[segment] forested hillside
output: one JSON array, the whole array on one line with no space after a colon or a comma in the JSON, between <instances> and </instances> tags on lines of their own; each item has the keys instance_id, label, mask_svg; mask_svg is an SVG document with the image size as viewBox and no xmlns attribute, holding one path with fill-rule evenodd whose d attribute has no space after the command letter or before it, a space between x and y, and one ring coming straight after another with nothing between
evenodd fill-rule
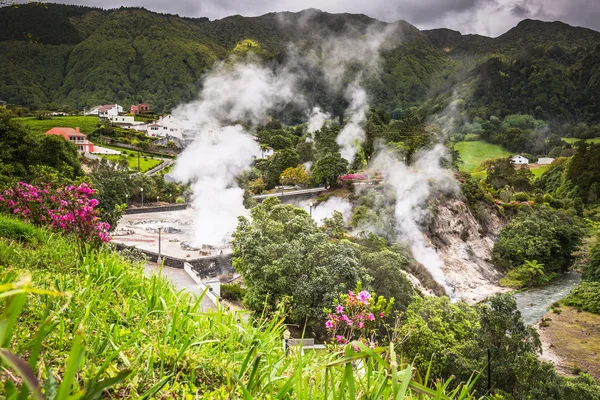
<instances>
[{"instance_id":1,"label":"forested hillside","mask_svg":"<svg viewBox=\"0 0 600 400\"><path fill-rule=\"evenodd\" d=\"M35 109L81 109L105 102L133 103L141 101L149 103L158 111L165 111L180 103L193 99L199 92L202 74L218 60L226 59L230 55L251 50L275 67L297 54L305 55L309 49L327 58L327 39L349 35L360 38L371 26L393 30L382 50L381 64L375 74L366 80L371 104L388 112L398 119L411 110L419 109L424 116L438 112L458 96L464 102L467 118L502 117L520 112L545 120L597 122L600 118L600 109L595 96L600 88L600 47L600 33L556 22L550 23L526 20L500 37L490 38L477 35L465 35L446 29L422 31L403 21L387 24L364 15L323 13L317 10L307 10L297 13L272 13L253 18L234 16L215 21L154 13L142 8L124 8L109 10L78 6L32 4L0 8L0 99ZM310 100L319 99L319 105L340 116L347 105L343 94L330 90L319 70L308 74L301 88Z\"/></svg>"}]
</instances>

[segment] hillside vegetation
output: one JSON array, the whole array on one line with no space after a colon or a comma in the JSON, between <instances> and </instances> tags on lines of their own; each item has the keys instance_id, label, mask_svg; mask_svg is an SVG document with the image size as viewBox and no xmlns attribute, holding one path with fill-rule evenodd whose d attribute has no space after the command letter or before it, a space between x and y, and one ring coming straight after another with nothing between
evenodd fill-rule
<instances>
[{"instance_id":1,"label":"hillside vegetation","mask_svg":"<svg viewBox=\"0 0 600 400\"><path fill-rule=\"evenodd\" d=\"M87 7L46 4L42 7L31 3L17 8L5 7L0 10L0 51L4 56L0 61L0 99L33 108L78 109L109 102L128 104L141 101L150 103L156 111L165 111L198 95L203 74L218 60L249 51L257 53L266 62L276 65L292 57L291 49L306 54L309 49L319 53L329 38L344 36L360 38L371 25L380 29L391 27L393 31L383 52L378 74L366 80L371 104L390 113L397 119L417 106L426 114L439 113L455 95L465 102L468 118L486 118L524 112L543 120L553 119L598 121L600 113L594 98L599 82L600 33L563 24L526 20L499 38L465 35L445 29L422 32L403 20L389 25L364 15L323 13L317 10L307 10L297 13L273 13L251 18L235 16L213 21L154 13L141 8L100 9ZM311 102L317 102L335 115L342 115L347 103L343 94L330 89L319 71L308 71L307 80L300 84Z\"/></svg>"}]
</instances>

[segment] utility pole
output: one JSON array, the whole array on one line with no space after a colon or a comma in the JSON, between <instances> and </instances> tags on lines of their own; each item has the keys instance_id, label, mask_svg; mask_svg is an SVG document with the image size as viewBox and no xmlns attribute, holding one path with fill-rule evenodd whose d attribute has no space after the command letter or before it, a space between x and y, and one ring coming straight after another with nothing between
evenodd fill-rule
<instances>
[{"instance_id":1,"label":"utility pole","mask_svg":"<svg viewBox=\"0 0 600 400\"><path fill-rule=\"evenodd\" d=\"M162 226L159 226L158 229L158 257L157 262L160 267L160 265L162 260L161 253L161 236Z\"/></svg>"},{"instance_id":2,"label":"utility pole","mask_svg":"<svg viewBox=\"0 0 600 400\"><path fill-rule=\"evenodd\" d=\"M144 203L144 193L143 195L144 190L142 186L140 189L141 195L141 207L143 207Z\"/></svg>"}]
</instances>

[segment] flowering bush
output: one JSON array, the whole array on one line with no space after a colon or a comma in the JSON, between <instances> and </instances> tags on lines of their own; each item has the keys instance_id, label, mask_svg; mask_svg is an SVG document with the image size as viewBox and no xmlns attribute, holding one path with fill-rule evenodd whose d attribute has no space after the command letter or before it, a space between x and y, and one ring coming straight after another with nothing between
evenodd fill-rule
<instances>
[{"instance_id":1,"label":"flowering bush","mask_svg":"<svg viewBox=\"0 0 600 400\"><path fill-rule=\"evenodd\" d=\"M394 302L393 298L387 300L382 296L376 297L375 293L371 293L365 290L361 290L361 286L359 282L356 289L340 296L334 310L325 310L328 314L325 326L331 338L332 344L337 345L344 345L353 341L359 341L372 348L377 347L377 337L381 334L380 330L385 327L385 317L389 315Z\"/></svg>"},{"instance_id":2,"label":"flowering bush","mask_svg":"<svg viewBox=\"0 0 600 400\"><path fill-rule=\"evenodd\" d=\"M51 229L61 230L65 232L72 233L83 243L99 244L110 241L109 224L99 220L99 211L96 207L99 201L92 197L96 191L84 182L76 186L72 185L64 187L55 187L48 183L43 183L36 186L21 181L15 187L5 190L0 196L0 205L10 213L21 217L26 221L33 224L47 226Z\"/></svg>"},{"instance_id":3,"label":"flowering bush","mask_svg":"<svg viewBox=\"0 0 600 400\"><path fill-rule=\"evenodd\" d=\"M356 173L352 174L348 174L339 176L339 180L342 181L347 181L364 180L368 178L368 175L365 173Z\"/></svg>"}]
</instances>

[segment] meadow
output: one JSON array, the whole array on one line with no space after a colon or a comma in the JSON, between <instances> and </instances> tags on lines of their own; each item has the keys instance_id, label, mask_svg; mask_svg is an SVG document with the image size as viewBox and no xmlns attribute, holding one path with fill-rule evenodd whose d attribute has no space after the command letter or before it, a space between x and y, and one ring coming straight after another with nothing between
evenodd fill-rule
<instances>
[{"instance_id":1,"label":"meadow","mask_svg":"<svg viewBox=\"0 0 600 400\"><path fill-rule=\"evenodd\" d=\"M502 157L507 157L511 155L511 153L500 146L482 141L463 141L455 144L455 148L459 153L462 162L459 166L460 171L473 172L484 160Z\"/></svg>"},{"instance_id":2,"label":"meadow","mask_svg":"<svg viewBox=\"0 0 600 400\"><path fill-rule=\"evenodd\" d=\"M577 142L582 140L583 139L573 138L569 138L563 137L562 140L570 144L573 144ZM590 139L586 139L584 140L588 143L592 143L599 144L600 142L600 138L594 138Z\"/></svg>"},{"instance_id":3,"label":"meadow","mask_svg":"<svg viewBox=\"0 0 600 400\"><path fill-rule=\"evenodd\" d=\"M161 164L164 160L149 157L145 154L140 154L139 161L140 172L144 173ZM138 159L137 152L131 151L125 158L128 164L129 169L133 171L138 171ZM121 155L98 155L101 157L110 161L114 163L119 163L123 156Z\"/></svg>"},{"instance_id":4,"label":"meadow","mask_svg":"<svg viewBox=\"0 0 600 400\"><path fill-rule=\"evenodd\" d=\"M39 120L35 117L14 118L21 122L26 126L27 126L34 132L44 133L54 127L69 127L74 129L78 126L83 134L89 134L96 130L99 121L97 116L56 116L51 119L43 120Z\"/></svg>"}]
</instances>

